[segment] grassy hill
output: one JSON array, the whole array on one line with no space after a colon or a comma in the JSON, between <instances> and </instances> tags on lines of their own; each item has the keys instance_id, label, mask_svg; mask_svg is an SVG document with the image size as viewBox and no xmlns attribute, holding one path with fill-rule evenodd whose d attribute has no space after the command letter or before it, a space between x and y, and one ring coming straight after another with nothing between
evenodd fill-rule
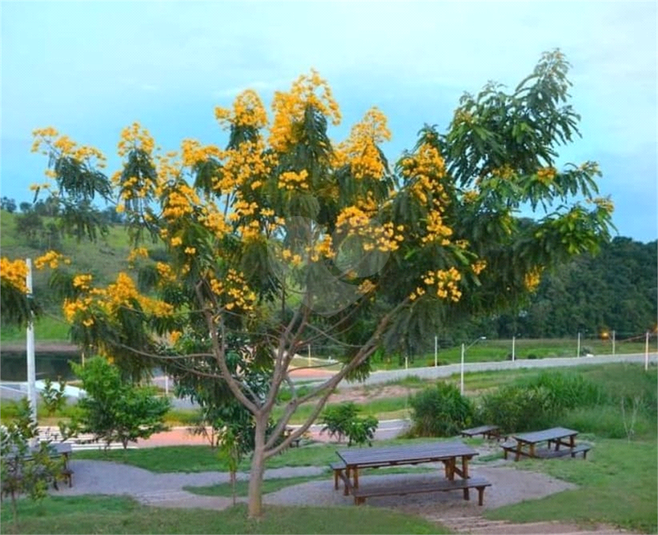
<instances>
[{"instance_id":1,"label":"grassy hill","mask_svg":"<svg viewBox=\"0 0 658 535\"><path fill-rule=\"evenodd\" d=\"M91 273L98 282L107 283L115 278L117 272L127 268L126 258L130 249L127 235L123 227L115 225L110 227L110 234L94 243L83 241L78 243L74 238L61 237L55 249L70 258L72 262L69 268L72 272ZM0 248L2 256L13 260L30 258L34 260L51 248L47 238L40 236L30 240L18 225L20 214L11 214L3 210L0 213ZM46 313L35 325L40 340L66 340L68 327L61 319L61 313L58 305L49 296L49 283L50 271L47 269L42 271L34 270L33 275L34 293L44 305ZM0 339L4 341L20 340L24 338L24 331L3 326ZM53 222L51 218L43 217L44 227Z\"/></svg>"}]
</instances>

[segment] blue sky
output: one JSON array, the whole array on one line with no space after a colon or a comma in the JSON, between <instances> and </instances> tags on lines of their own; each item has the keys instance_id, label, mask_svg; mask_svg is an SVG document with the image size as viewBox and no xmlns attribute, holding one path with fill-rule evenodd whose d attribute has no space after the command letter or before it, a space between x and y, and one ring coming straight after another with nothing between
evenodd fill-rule
<instances>
[{"instance_id":1,"label":"blue sky","mask_svg":"<svg viewBox=\"0 0 658 535\"><path fill-rule=\"evenodd\" d=\"M32 129L51 125L81 143L95 146L113 156L121 129L136 120L146 126L165 150L176 149L184 137L223 145L226 137L214 120L214 106L228 106L237 92L254 87L268 103L275 90L287 89L293 80L313 67L330 82L343 113L343 125L332 131L333 139L341 139L369 107L376 105L388 116L394 139L383 148L391 160L414 145L417 131L427 122L444 130L463 91L477 92L488 80L497 80L512 89L535 65L543 51L560 47L571 62L572 103L581 116L582 139L562 150L561 163L595 160L602 166L601 194L611 195L616 207L614 218L619 234L645 242L658 238L657 199L657 1L411 1L205 1L201 2L123 1L1 1L0 116L1 194L20 201L31 200L28 185L43 181L44 157L30 153ZM110 159L112 171L118 159Z\"/></svg>"}]
</instances>

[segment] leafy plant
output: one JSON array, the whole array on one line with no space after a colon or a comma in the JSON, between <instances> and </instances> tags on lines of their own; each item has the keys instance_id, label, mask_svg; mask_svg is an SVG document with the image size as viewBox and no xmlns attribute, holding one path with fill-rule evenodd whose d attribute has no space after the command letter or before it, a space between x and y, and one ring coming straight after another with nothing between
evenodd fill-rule
<instances>
[{"instance_id":1,"label":"leafy plant","mask_svg":"<svg viewBox=\"0 0 658 535\"><path fill-rule=\"evenodd\" d=\"M321 433L327 432L331 436L337 436L339 443L345 436L348 440L348 447L354 444L361 445L366 444L371 445L374 438L374 434L378 426L378 422L377 418L373 416L359 417L360 408L352 402L341 403L341 404L328 406L323 412L321 416L320 422L323 426Z\"/></svg>"},{"instance_id":2,"label":"leafy plant","mask_svg":"<svg viewBox=\"0 0 658 535\"><path fill-rule=\"evenodd\" d=\"M30 444L38 435L37 425L32 419L29 401L24 397L19 406L17 418L6 425L0 426L0 472L2 485L1 492L10 496L14 525L17 521L17 499L19 495L26 494L33 500L42 500L47 494L48 484L62 479L62 471L64 467L64 459L60 457L56 458L51 457L49 450L50 441L42 441L37 448L31 448Z\"/></svg>"},{"instance_id":3,"label":"leafy plant","mask_svg":"<svg viewBox=\"0 0 658 535\"><path fill-rule=\"evenodd\" d=\"M78 404L82 411L80 422L82 432L93 433L96 440L103 440L108 448L112 441L121 442L125 450L129 442L133 442L140 438L148 438L153 434L166 429L163 418L170 407L169 399L156 397L154 389L140 387L121 379L119 369L98 356L86 362L85 366L72 363L72 368L81 380L86 396L79 400Z\"/></svg>"},{"instance_id":4,"label":"leafy plant","mask_svg":"<svg viewBox=\"0 0 658 535\"><path fill-rule=\"evenodd\" d=\"M44 388L41 394L42 399L46 409L48 416L51 416L57 412L61 411L66 403L65 391L66 383L64 380L60 380L57 389L50 378L46 378L44 381Z\"/></svg>"},{"instance_id":5,"label":"leafy plant","mask_svg":"<svg viewBox=\"0 0 658 535\"><path fill-rule=\"evenodd\" d=\"M462 395L457 387L449 383L439 382L435 386L422 390L410 398L410 404L412 411L411 416L413 423L411 434L415 436L450 436L455 434L461 429L468 426L472 418L473 408L470 401Z\"/></svg>"}]
</instances>

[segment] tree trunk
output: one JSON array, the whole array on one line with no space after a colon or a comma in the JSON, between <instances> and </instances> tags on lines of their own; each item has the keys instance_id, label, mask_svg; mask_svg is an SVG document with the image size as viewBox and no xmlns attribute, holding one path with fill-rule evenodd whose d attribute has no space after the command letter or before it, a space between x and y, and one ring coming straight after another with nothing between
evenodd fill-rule
<instances>
[{"instance_id":1,"label":"tree trunk","mask_svg":"<svg viewBox=\"0 0 658 535\"><path fill-rule=\"evenodd\" d=\"M267 423L267 415L255 416L255 431L254 450L252 460L248 492L248 508L249 518L257 518L261 516L263 512L262 499L262 485L265 466L264 452L265 434Z\"/></svg>"}]
</instances>

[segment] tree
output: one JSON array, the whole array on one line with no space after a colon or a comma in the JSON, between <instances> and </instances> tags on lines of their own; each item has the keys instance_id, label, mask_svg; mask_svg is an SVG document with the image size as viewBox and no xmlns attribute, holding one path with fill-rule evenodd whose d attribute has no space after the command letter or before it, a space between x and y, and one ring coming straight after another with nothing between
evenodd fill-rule
<instances>
[{"instance_id":1,"label":"tree","mask_svg":"<svg viewBox=\"0 0 658 535\"><path fill-rule=\"evenodd\" d=\"M358 416L360 409L352 402L347 402L339 405L327 407L321 415L322 432L327 431L330 436L337 436L339 443L343 437L348 437L348 448L353 443L359 445L367 444L372 446L372 441L379 422L376 417L370 415L362 418Z\"/></svg>"},{"instance_id":2,"label":"tree","mask_svg":"<svg viewBox=\"0 0 658 535\"><path fill-rule=\"evenodd\" d=\"M3 196L0 200L0 209L7 211L9 213L13 213L15 212L17 208L16 201L13 199Z\"/></svg>"},{"instance_id":3,"label":"tree","mask_svg":"<svg viewBox=\"0 0 658 535\"><path fill-rule=\"evenodd\" d=\"M2 487L2 493L11 496L12 514L15 526L17 522L17 497L22 494L26 494L33 500L37 501L43 499L47 494L48 484L63 479L64 457L54 458L49 450L50 441L41 441L38 447L30 448L30 441L38 437L38 428L36 422L32 420L30 404L27 398L22 398L16 419L5 426L0 426L0 468Z\"/></svg>"},{"instance_id":4,"label":"tree","mask_svg":"<svg viewBox=\"0 0 658 535\"><path fill-rule=\"evenodd\" d=\"M491 83L476 96L464 95L445 133L429 125L421 130L415 147L391 167L379 145L391 138L383 112L371 108L341 144L329 140L329 123L338 124L342 117L328 85L316 72L300 77L288 91L274 94L271 123L258 95L249 89L237 97L231 109L216 108L216 117L229 134L225 148L185 139L178 154L158 154L151 135L137 123L123 130L118 148L123 165L110 179L98 170L105 157L95 149L79 146L50 127L36 132L35 148L49 155L67 230L93 239L100 223L89 212L92 196L114 197L135 247L130 258L137 274L120 273L112 285L97 288L89 274L77 274L65 291L64 311L76 343L111 357L127 374L139 374L159 360L174 364L183 372L225 383L230 395L252 414L254 430L248 513L253 517L262 513L261 485L266 461L302 435L319 415L332 390L345 378L364 378L369 372L369 358L380 348L409 351L445 323L502 310L524 299L539 282L543 270L585 251L593 251L609 237L611 201L595 198L598 167L592 162L557 169L557 149L577 134L578 117L568 104L568 64L559 50L545 54L532 73L509 94ZM310 343L342 346L341 371L304 394L297 391L289 375L294 356ZM253 392L228 365L230 337L243 339L242 352L248 365L268 371L267 395ZM310 401L316 404L304 423L288 437L280 438L299 404ZM292 394L272 429L270 422L283 383ZM164 245L171 259L166 263L149 260L148 244ZM187 353L177 342L187 333L202 345L196 353ZM530 224L517 216L520 207L543 209ZM203 365L204 358L213 360L218 372Z\"/></svg>"},{"instance_id":5,"label":"tree","mask_svg":"<svg viewBox=\"0 0 658 535\"><path fill-rule=\"evenodd\" d=\"M95 434L95 440L103 440L108 448L112 441L121 442L125 450L129 442L134 442L141 438L147 438L156 433L167 429L162 420L170 406L168 398L157 398L152 389L139 387L122 380L118 369L102 358L93 358L83 366L72 362L72 369L82 381L85 396L79 400L78 405L82 412L80 419L81 431Z\"/></svg>"}]
</instances>

